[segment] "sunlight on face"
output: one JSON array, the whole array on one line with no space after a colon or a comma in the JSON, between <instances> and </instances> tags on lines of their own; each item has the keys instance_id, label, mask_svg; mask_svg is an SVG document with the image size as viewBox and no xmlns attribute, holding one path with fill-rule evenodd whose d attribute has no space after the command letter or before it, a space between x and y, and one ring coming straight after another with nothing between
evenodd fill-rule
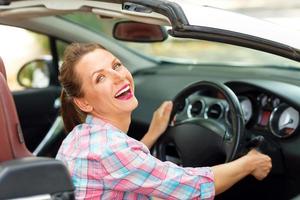
<instances>
[{"instance_id":1,"label":"sunlight on face","mask_svg":"<svg viewBox=\"0 0 300 200\"><path fill-rule=\"evenodd\" d=\"M101 118L116 120L122 116L129 115L137 106L137 100L134 94L134 82L131 74L123 64L114 56L108 51L101 49L97 49L82 57L76 66L76 72L82 82L82 89L85 97L80 98L81 107L79 106L83 111L90 113Z\"/></svg>"}]
</instances>

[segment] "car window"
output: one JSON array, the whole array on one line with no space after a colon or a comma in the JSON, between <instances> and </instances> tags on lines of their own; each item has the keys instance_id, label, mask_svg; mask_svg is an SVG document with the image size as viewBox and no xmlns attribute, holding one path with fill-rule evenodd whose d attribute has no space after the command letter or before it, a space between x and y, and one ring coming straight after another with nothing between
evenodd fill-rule
<instances>
[{"instance_id":1,"label":"car window","mask_svg":"<svg viewBox=\"0 0 300 200\"><path fill-rule=\"evenodd\" d=\"M69 43L60 40L56 40L56 45L59 61L59 66L62 64L63 56L64 51L68 44Z\"/></svg>"},{"instance_id":2,"label":"car window","mask_svg":"<svg viewBox=\"0 0 300 200\"><path fill-rule=\"evenodd\" d=\"M50 49L49 40L48 36L20 28L2 25L0 27L0 39L1 45L0 54L5 64L6 68L8 85L12 91L22 90L26 89L19 84L18 83L17 78L17 74L21 67L27 63L33 60L42 58L45 56L49 57L50 53Z\"/></svg>"}]
</instances>

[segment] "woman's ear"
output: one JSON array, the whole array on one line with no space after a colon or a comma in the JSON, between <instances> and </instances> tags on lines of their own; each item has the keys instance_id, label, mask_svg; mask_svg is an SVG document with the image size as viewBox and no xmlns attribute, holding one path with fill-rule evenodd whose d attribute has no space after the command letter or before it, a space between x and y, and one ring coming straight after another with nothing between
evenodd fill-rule
<instances>
[{"instance_id":1,"label":"woman's ear","mask_svg":"<svg viewBox=\"0 0 300 200\"><path fill-rule=\"evenodd\" d=\"M93 108L85 99L81 98L79 98L75 97L74 99L73 97L73 101L77 107L81 110L86 113L88 113L92 112Z\"/></svg>"}]
</instances>

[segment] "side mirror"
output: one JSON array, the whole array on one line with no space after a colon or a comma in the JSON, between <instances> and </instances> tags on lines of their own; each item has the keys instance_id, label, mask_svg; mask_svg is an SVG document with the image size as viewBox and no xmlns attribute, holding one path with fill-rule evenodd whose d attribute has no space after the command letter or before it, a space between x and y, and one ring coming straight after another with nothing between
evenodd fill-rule
<instances>
[{"instance_id":1,"label":"side mirror","mask_svg":"<svg viewBox=\"0 0 300 200\"><path fill-rule=\"evenodd\" d=\"M49 68L51 67L52 59L47 58L43 58L41 59L36 59L29 62L23 65L19 71L17 75L17 80L20 85L26 88L45 88L49 86L50 84L50 73Z\"/></svg>"},{"instance_id":2,"label":"side mirror","mask_svg":"<svg viewBox=\"0 0 300 200\"><path fill-rule=\"evenodd\" d=\"M168 35L165 29L162 27L158 25L148 24L138 22L130 21L123 21L115 24L113 30L113 37L116 39L124 41L137 42L159 42L163 41L167 39Z\"/></svg>"}]
</instances>

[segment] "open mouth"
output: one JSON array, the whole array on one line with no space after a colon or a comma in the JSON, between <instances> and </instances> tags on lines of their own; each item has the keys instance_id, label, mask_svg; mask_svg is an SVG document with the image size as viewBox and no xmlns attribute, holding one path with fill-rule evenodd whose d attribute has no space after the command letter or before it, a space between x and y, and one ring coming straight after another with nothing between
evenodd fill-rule
<instances>
[{"instance_id":1,"label":"open mouth","mask_svg":"<svg viewBox=\"0 0 300 200\"><path fill-rule=\"evenodd\" d=\"M114 97L120 100L127 100L129 99L133 96L132 93L130 89L130 85L129 84L124 86L115 94L115 96Z\"/></svg>"}]
</instances>

